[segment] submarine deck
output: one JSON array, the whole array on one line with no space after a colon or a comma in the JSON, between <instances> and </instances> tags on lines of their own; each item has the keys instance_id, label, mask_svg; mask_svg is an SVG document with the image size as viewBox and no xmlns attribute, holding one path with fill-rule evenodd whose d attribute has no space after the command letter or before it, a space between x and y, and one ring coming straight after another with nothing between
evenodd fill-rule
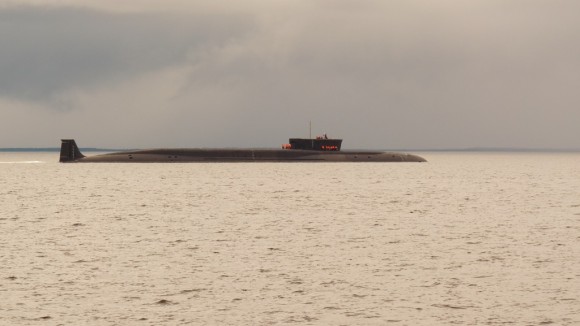
<instances>
[{"instance_id":1,"label":"submarine deck","mask_svg":"<svg viewBox=\"0 0 580 326\"><path fill-rule=\"evenodd\" d=\"M415 155L403 153L372 151L324 151L300 150L255 149L150 149L110 153L80 158L69 162L84 162L88 163L107 162L115 163L120 162L154 162L267 162L294 162L298 161L305 162L426 162L423 158Z\"/></svg>"}]
</instances>

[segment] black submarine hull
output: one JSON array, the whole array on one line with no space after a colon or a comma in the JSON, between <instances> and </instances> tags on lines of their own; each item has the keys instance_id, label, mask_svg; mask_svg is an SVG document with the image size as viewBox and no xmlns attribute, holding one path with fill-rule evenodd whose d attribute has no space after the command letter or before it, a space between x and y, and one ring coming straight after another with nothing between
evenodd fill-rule
<instances>
[{"instance_id":1,"label":"black submarine hull","mask_svg":"<svg viewBox=\"0 0 580 326\"><path fill-rule=\"evenodd\" d=\"M65 163L144 163L215 162L427 162L423 157L405 153L372 151L328 151L293 149L289 150L285 149L153 149L116 152L85 157L80 151L73 140L62 140L60 162Z\"/></svg>"}]
</instances>

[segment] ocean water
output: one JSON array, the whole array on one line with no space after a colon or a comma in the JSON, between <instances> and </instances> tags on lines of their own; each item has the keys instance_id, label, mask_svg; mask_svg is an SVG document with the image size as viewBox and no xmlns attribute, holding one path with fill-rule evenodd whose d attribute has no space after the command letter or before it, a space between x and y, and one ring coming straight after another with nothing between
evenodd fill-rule
<instances>
[{"instance_id":1,"label":"ocean water","mask_svg":"<svg viewBox=\"0 0 580 326\"><path fill-rule=\"evenodd\" d=\"M580 153L420 153L429 163L302 163L158 164L58 164L58 153L0 153L0 325L508 325L580 325Z\"/></svg>"}]
</instances>

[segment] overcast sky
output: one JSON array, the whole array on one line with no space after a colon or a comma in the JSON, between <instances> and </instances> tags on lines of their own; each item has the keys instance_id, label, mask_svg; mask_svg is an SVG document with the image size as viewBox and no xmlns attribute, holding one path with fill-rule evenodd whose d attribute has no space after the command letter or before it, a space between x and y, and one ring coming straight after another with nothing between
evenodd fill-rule
<instances>
[{"instance_id":1,"label":"overcast sky","mask_svg":"<svg viewBox=\"0 0 580 326\"><path fill-rule=\"evenodd\" d=\"M277 147L291 137L308 136L308 123L312 120L313 132L344 138L344 148L418 149L486 147L580 148L580 0L263 0L227 1L163 0L151 1L75 0L0 1L0 147L57 147L61 138L75 138L80 146L131 148L164 147Z\"/></svg>"}]
</instances>

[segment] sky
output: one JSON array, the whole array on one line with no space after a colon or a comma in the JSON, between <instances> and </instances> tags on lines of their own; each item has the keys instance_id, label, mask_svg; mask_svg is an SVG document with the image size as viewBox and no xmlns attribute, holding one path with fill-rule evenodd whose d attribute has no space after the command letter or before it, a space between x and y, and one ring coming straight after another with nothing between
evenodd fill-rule
<instances>
[{"instance_id":1,"label":"sky","mask_svg":"<svg viewBox=\"0 0 580 326\"><path fill-rule=\"evenodd\" d=\"M59 147L61 138L74 138L81 147L122 148L178 147L278 147L292 137L308 137L310 120L313 135L325 133L343 139L343 148L394 149L446 149L480 147L580 149L580 0L246 0L242 1L204 0L61 0L0 0L0 147Z\"/></svg>"}]
</instances>

